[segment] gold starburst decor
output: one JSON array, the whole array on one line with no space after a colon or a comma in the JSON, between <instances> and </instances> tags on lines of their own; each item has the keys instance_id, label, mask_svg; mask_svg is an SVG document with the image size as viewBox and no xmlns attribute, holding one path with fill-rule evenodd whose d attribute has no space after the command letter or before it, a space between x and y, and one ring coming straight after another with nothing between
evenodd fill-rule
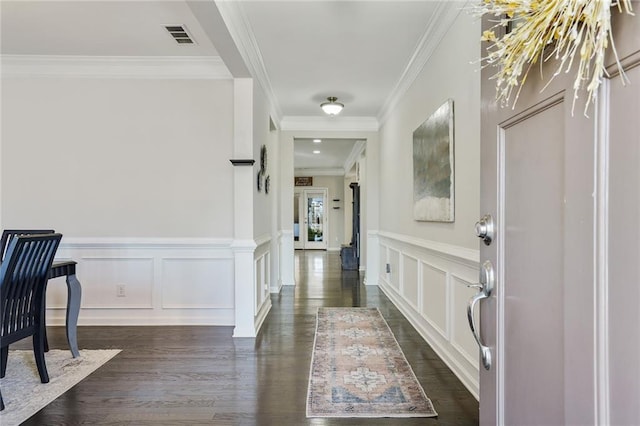
<instances>
[{"instance_id":1,"label":"gold starburst decor","mask_svg":"<svg viewBox=\"0 0 640 426\"><path fill-rule=\"evenodd\" d=\"M598 88L606 71L604 62L606 49L611 46L624 82L626 78L619 62L611 32L611 9L616 6L619 11L633 15L631 0L483 0L471 7L478 16L489 15L495 17L495 25L483 32L482 39L491 43L487 50L488 55L482 58L483 66L497 66L499 70L492 78L496 80L497 99L503 106L516 103L521 90L533 65L554 59L559 62L550 80L562 72L569 72L576 59L578 63L576 75L573 85L574 92L573 107L581 90L586 89L587 95L585 116L590 104L596 97ZM501 27L507 27L511 31L499 31ZM499 37L495 33L505 33Z\"/></svg>"}]
</instances>

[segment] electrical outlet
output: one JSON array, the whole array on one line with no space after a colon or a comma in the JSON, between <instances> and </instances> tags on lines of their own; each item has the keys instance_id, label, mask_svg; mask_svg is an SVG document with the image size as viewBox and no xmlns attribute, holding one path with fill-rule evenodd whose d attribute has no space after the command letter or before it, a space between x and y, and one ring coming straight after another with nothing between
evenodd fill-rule
<instances>
[{"instance_id":1,"label":"electrical outlet","mask_svg":"<svg viewBox=\"0 0 640 426\"><path fill-rule=\"evenodd\" d=\"M389 263L387 263L386 266L386 273L391 273L391 267Z\"/></svg>"},{"instance_id":2,"label":"electrical outlet","mask_svg":"<svg viewBox=\"0 0 640 426\"><path fill-rule=\"evenodd\" d=\"M116 285L116 296L119 297L126 297L125 286L124 284L118 284L120 285Z\"/></svg>"}]
</instances>

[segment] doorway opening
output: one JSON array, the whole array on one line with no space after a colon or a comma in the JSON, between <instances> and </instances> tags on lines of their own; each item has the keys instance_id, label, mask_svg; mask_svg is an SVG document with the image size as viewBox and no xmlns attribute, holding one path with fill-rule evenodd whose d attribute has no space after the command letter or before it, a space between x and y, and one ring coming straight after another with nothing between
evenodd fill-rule
<instances>
[{"instance_id":1,"label":"doorway opening","mask_svg":"<svg viewBox=\"0 0 640 426\"><path fill-rule=\"evenodd\" d=\"M294 192L294 249L320 249L324 250L328 249L327 240L329 234L328 223L326 211L328 192L327 188L310 188Z\"/></svg>"},{"instance_id":2,"label":"doorway opening","mask_svg":"<svg viewBox=\"0 0 640 426\"><path fill-rule=\"evenodd\" d=\"M359 168L359 163L363 161L366 141L362 139L350 138L326 138L320 137L293 138L294 166L293 211L293 248L297 250L316 249L331 251L340 251L342 246L352 244L352 204L350 183L357 181L356 172Z\"/></svg>"}]
</instances>

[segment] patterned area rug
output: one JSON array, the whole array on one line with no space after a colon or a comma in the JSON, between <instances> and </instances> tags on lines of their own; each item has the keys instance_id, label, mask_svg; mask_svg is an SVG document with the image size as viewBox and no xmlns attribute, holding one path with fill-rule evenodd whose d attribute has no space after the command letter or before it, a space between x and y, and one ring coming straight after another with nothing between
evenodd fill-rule
<instances>
[{"instance_id":1,"label":"patterned area rug","mask_svg":"<svg viewBox=\"0 0 640 426\"><path fill-rule=\"evenodd\" d=\"M437 414L418 381L387 324L377 308L319 308L318 313L307 400L307 417L435 417Z\"/></svg>"},{"instance_id":2,"label":"patterned area rug","mask_svg":"<svg viewBox=\"0 0 640 426\"><path fill-rule=\"evenodd\" d=\"M0 425L5 426L11 426L18 425L30 417L97 369L120 352L120 349L112 350L80 350L80 358L73 358L69 350L50 350L45 356L50 382L46 384L41 383L37 370L32 350L13 350L9 351L6 375L0 381L0 385L6 409L0 412Z\"/></svg>"}]
</instances>

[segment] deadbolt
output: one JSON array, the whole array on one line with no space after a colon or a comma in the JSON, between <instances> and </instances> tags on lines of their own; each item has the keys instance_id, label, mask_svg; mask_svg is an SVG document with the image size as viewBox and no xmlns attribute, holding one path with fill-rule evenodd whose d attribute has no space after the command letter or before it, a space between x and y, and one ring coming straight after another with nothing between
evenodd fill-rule
<instances>
[{"instance_id":1,"label":"deadbolt","mask_svg":"<svg viewBox=\"0 0 640 426\"><path fill-rule=\"evenodd\" d=\"M495 232L493 219L491 215L485 214L475 225L475 231L477 236L482 239L485 245L490 245L493 240Z\"/></svg>"}]
</instances>

